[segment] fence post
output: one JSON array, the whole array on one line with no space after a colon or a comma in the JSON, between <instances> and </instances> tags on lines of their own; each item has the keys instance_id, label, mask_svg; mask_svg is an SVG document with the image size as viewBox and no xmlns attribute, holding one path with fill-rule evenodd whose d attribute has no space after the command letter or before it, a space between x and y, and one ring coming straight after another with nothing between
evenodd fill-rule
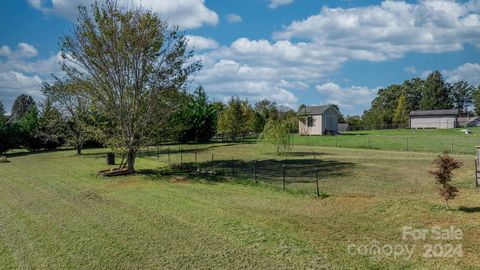
<instances>
[{"instance_id":1,"label":"fence post","mask_svg":"<svg viewBox=\"0 0 480 270\"><path fill-rule=\"evenodd\" d=\"M409 151L409 139L410 138L406 137L406 151Z\"/></svg>"},{"instance_id":2,"label":"fence post","mask_svg":"<svg viewBox=\"0 0 480 270\"><path fill-rule=\"evenodd\" d=\"M282 164L282 168L283 184L283 190L286 190L286 177L285 179L286 173L286 168L285 164Z\"/></svg>"},{"instance_id":3,"label":"fence post","mask_svg":"<svg viewBox=\"0 0 480 270\"><path fill-rule=\"evenodd\" d=\"M451 152L453 155L454 147L454 140L452 137L451 142Z\"/></svg>"},{"instance_id":4,"label":"fence post","mask_svg":"<svg viewBox=\"0 0 480 270\"><path fill-rule=\"evenodd\" d=\"M253 162L253 166L254 180L255 185L257 182L256 169L256 165L257 161L255 159Z\"/></svg>"},{"instance_id":5,"label":"fence post","mask_svg":"<svg viewBox=\"0 0 480 270\"><path fill-rule=\"evenodd\" d=\"M370 138L368 134L367 137L367 148L370 148Z\"/></svg>"},{"instance_id":6,"label":"fence post","mask_svg":"<svg viewBox=\"0 0 480 270\"><path fill-rule=\"evenodd\" d=\"M197 146L195 146L195 154L194 152L195 158L195 166L198 167L197 158Z\"/></svg>"},{"instance_id":7,"label":"fence post","mask_svg":"<svg viewBox=\"0 0 480 270\"><path fill-rule=\"evenodd\" d=\"M170 165L170 156L169 145L167 148L168 162Z\"/></svg>"},{"instance_id":8,"label":"fence post","mask_svg":"<svg viewBox=\"0 0 480 270\"><path fill-rule=\"evenodd\" d=\"M157 160L161 159L160 158L160 147L158 144L157 149Z\"/></svg>"},{"instance_id":9,"label":"fence post","mask_svg":"<svg viewBox=\"0 0 480 270\"><path fill-rule=\"evenodd\" d=\"M232 180L235 176L235 167L234 160L232 157Z\"/></svg>"},{"instance_id":10,"label":"fence post","mask_svg":"<svg viewBox=\"0 0 480 270\"><path fill-rule=\"evenodd\" d=\"M211 171L213 175L214 169L214 155L212 152L211 157Z\"/></svg>"},{"instance_id":11,"label":"fence post","mask_svg":"<svg viewBox=\"0 0 480 270\"><path fill-rule=\"evenodd\" d=\"M182 167L183 163L183 156L180 144L179 146L180 158L180 164Z\"/></svg>"},{"instance_id":12,"label":"fence post","mask_svg":"<svg viewBox=\"0 0 480 270\"><path fill-rule=\"evenodd\" d=\"M475 160L475 174L474 178L475 182L475 187L478 187L479 186L478 179L478 170L477 165L478 167L477 162L477 161L475 158L474 162Z\"/></svg>"},{"instance_id":13,"label":"fence post","mask_svg":"<svg viewBox=\"0 0 480 270\"><path fill-rule=\"evenodd\" d=\"M318 172L318 168L317 166L315 171L316 179L316 185L317 197L320 197L319 185Z\"/></svg>"}]
</instances>

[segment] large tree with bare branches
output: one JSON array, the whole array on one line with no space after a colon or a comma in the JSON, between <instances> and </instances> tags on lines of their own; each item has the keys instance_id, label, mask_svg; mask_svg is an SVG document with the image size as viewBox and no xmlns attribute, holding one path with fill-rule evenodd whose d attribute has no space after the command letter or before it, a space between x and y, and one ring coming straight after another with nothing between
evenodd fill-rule
<instances>
[{"instance_id":1,"label":"large tree with bare branches","mask_svg":"<svg viewBox=\"0 0 480 270\"><path fill-rule=\"evenodd\" d=\"M159 126L164 125L176 108L175 96L185 87L189 75L200 68L200 63L192 60L193 52L187 50L187 42L183 34L179 32L177 27L170 26L152 11L140 8L122 8L114 1L107 1L103 3L95 3L89 7L80 7L78 21L72 33L64 38L61 47L64 62L62 66L69 80L80 86L81 94L90 100L94 107L109 123L104 131L112 145L121 146L127 153L127 169L133 173L136 154L140 147L145 144Z\"/></svg>"}]
</instances>

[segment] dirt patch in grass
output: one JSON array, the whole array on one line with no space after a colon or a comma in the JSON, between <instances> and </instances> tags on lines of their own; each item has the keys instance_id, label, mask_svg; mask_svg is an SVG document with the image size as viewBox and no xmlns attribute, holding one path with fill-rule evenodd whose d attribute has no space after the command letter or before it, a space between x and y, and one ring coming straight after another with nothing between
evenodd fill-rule
<instances>
[{"instance_id":1,"label":"dirt patch in grass","mask_svg":"<svg viewBox=\"0 0 480 270\"><path fill-rule=\"evenodd\" d=\"M83 202L87 202L104 203L108 200L102 196L95 191L93 190L84 190L79 193L72 198L74 200L73 201L81 203Z\"/></svg>"},{"instance_id":2,"label":"dirt patch in grass","mask_svg":"<svg viewBox=\"0 0 480 270\"><path fill-rule=\"evenodd\" d=\"M187 178L183 176L176 176L169 179L170 184L171 183L178 184L187 184L192 182Z\"/></svg>"}]
</instances>

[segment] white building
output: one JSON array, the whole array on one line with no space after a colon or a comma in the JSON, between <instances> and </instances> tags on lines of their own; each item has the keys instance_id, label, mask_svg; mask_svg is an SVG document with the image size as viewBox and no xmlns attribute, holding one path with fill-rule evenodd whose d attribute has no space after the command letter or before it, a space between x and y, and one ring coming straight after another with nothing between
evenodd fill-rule
<instances>
[{"instance_id":1,"label":"white building","mask_svg":"<svg viewBox=\"0 0 480 270\"><path fill-rule=\"evenodd\" d=\"M454 128L458 127L458 110L455 109L451 110L436 110L414 111L410 112L410 128L414 129L421 128L430 128L443 129Z\"/></svg>"},{"instance_id":2,"label":"white building","mask_svg":"<svg viewBox=\"0 0 480 270\"><path fill-rule=\"evenodd\" d=\"M301 120L299 122L299 135L323 135L327 133L338 133L338 117L340 113L335 106L331 105L326 105L322 106L307 106L299 110L298 114Z\"/></svg>"}]
</instances>

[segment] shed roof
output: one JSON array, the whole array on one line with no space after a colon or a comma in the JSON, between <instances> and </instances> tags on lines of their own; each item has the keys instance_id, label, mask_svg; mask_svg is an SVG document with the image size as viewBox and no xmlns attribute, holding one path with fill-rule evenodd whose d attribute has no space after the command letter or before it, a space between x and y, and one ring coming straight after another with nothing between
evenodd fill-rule
<instances>
[{"instance_id":1,"label":"shed roof","mask_svg":"<svg viewBox=\"0 0 480 270\"><path fill-rule=\"evenodd\" d=\"M319 106L305 106L305 108L303 109L299 109L298 114L303 115L320 115L322 114L330 108L334 106L331 105L323 105ZM337 111L335 108L333 109L336 111Z\"/></svg>"},{"instance_id":2,"label":"shed roof","mask_svg":"<svg viewBox=\"0 0 480 270\"><path fill-rule=\"evenodd\" d=\"M411 111L409 115L412 116L457 116L459 112L457 109L450 109L448 110L431 110L415 111Z\"/></svg>"}]
</instances>

